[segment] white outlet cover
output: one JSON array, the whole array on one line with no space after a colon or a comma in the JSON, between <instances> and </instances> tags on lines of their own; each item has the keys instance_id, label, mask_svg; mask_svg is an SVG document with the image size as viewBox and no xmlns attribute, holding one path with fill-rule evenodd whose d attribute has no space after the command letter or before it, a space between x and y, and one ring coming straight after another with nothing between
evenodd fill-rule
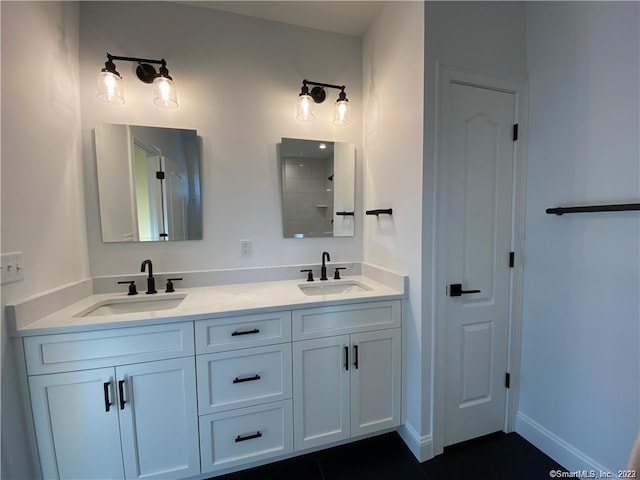
<instances>
[{"instance_id":1,"label":"white outlet cover","mask_svg":"<svg viewBox=\"0 0 640 480\"><path fill-rule=\"evenodd\" d=\"M24 280L24 269L22 259L22 252L12 252L10 253L2 254L0 257L0 263L1 283L2 285L16 282Z\"/></svg>"}]
</instances>

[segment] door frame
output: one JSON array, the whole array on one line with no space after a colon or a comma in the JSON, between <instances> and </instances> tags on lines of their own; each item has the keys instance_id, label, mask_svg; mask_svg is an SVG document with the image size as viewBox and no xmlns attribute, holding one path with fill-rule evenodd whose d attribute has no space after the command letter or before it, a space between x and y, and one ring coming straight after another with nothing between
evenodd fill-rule
<instances>
[{"instance_id":1,"label":"door frame","mask_svg":"<svg viewBox=\"0 0 640 480\"><path fill-rule=\"evenodd\" d=\"M507 391L504 428L507 433L514 430L518 403L521 341L523 283L523 268L526 168L528 86L526 78L453 66L436 62L435 135L435 154L436 184L434 212L434 257L435 270L433 292L435 319L434 323L433 385L433 411L432 438L433 455L441 454L444 450L446 367L446 318L447 314L446 283L447 276L446 265L448 238L445 226L448 173L447 163L443 159L444 125L448 118L448 107L447 86L451 82L480 87L514 94L515 104L515 120L518 125L518 140L514 142L514 161L512 207L511 248L515 253L515 261L510 273L510 284L508 334L508 350L507 369L510 374L510 387Z\"/></svg>"}]
</instances>

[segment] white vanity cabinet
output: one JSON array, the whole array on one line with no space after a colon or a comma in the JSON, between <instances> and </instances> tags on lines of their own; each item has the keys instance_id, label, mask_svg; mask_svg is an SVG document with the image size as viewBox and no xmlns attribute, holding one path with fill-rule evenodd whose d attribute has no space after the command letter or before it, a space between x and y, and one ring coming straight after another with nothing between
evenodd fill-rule
<instances>
[{"instance_id":1,"label":"white vanity cabinet","mask_svg":"<svg viewBox=\"0 0 640 480\"><path fill-rule=\"evenodd\" d=\"M306 309L293 311L294 340L293 347L294 444L297 451L397 426L401 419L401 312L400 301L390 301Z\"/></svg>"},{"instance_id":2,"label":"white vanity cabinet","mask_svg":"<svg viewBox=\"0 0 640 480\"><path fill-rule=\"evenodd\" d=\"M198 321L195 323L200 435L201 460L203 473L216 471L293 452L293 434L291 354L291 310Z\"/></svg>"},{"instance_id":3,"label":"white vanity cabinet","mask_svg":"<svg viewBox=\"0 0 640 480\"><path fill-rule=\"evenodd\" d=\"M115 478L152 478L175 479L200 474L199 456L195 366L194 362L193 322L186 323L106 330L101 331L28 337L24 339L28 378L37 441L44 478Z\"/></svg>"}]
</instances>

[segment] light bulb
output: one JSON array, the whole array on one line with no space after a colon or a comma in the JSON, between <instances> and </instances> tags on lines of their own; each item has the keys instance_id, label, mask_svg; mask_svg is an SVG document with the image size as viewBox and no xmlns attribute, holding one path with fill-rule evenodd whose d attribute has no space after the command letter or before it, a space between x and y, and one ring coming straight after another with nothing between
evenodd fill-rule
<instances>
[{"instance_id":1,"label":"light bulb","mask_svg":"<svg viewBox=\"0 0 640 480\"><path fill-rule=\"evenodd\" d=\"M176 87L173 81L168 77L159 75L153 80L154 98L154 103L158 106L166 108L178 108Z\"/></svg>"},{"instance_id":2,"label":"light bulb","mask_svg":"<svg viewBox=\"0 0 640 480\"><path fill-rule=\"evenodd\" d=\"M334 110L334 115L333 124L337 126L345 126L351 124L351 119L349 103L347 99L340 99L336 102Z\"/></svg>"},{"instance_id":3,"label":"light bulb","mask_svg":"<svg viewBox=\"0 0 640 480\"><path fill-rule=\"evenodd\" d=\"M296 116L297 120L304 122L310 122L315 120L315 115L313 109L314 102L312 98L309 94L300 94L298 98L297 111Z\"/></svg>"},{"instance_id":4,"label":"light bulb","mask_svg":"<svg viewBox=\"0 0 640 480\"><path fill-rule=\"evenodd\" d=\"M97 80L97 97L102 100L114 104L125 104L123 91L122 80L120 76L116 73L104 70L99 73Z\"/></svg>"}]
</instances>

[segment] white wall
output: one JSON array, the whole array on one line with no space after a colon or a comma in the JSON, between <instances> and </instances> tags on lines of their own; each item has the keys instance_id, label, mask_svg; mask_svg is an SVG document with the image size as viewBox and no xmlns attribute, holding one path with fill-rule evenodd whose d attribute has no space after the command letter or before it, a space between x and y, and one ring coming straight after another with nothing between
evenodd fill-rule
<instances>
[{"instance_id":1,"label":"white wall","mask_svg":"<svg viewBox=\"0 0 640 480\"><path fill-rule=\"evenodd\" d=\"M363 252L365 262L409 275L409 298L407 303L404 343L406 359L406 418L412 435L421 437L428 433L422 416L421 373L423 366L421 336L422 329L421 296L421 232L423 96L423 66L424 4L420 2L392 2L385 6L367 32L363 41L364 141L364 209L393 208L393 216L368 216L364 218Z\"/></svg>"},{"instance_id":2,"label":"white wall","mask_svg":"<svg viewBox=\"0 0 640 480\"><path fill-rule=\"evenodd\" d=\"M84 208L78 86L78 5L70 2L3 2L1 6L1 43L2 47L1 106L2 139L1 154L2 252L23 251L24 281L2 286L2 329L0 335L2 362L2 478L37 478L38 473L31 469L28 444L19 397L19 383L16 376L12 349L5 330L4 308L6 304L64 284L85 279L88 274L88 254Z\"/></svg>"},{"instance_id":3,"label":"white wall","mask_svg":"<svg viewBox=\"0 0 640 480\"><path fill-rule=\"evenodd\" d=\"M142 259L151 258L157 271L196 270L309 263L319 263L321 251L329 250L333 261L360 261L362 257L362 187L357 184L356 233L355 237L308 239L283 239L276 147L282 136L355 143L358 172L361 168L362 97L361 92L361 39L196 7L165 2L82 2L81 7L80 85L82 113L83 152L86 172L87 194L86 198L91 272L93 276L132 273L137 271ZM92 130L97 122L141 124L196 129L202 138L204 239L199 241L133 244L104 244L101 240ZM178 88L179 109L161 110L152 104L152 89L137 80L129 62L115 62L124 80L126 104L117 107L95 99L95 77L106 61L106 51L115 55L155 58L164 57ZM304 78L314 81L344 84L353 110L352 126L338 127L332 126L332 105L338 91L328 91L328 100L317 108L317 120L310 125L295 121L295 102ZM240 258L240 239L253 239L253 257Z\"/></svg>"},{"instance_id":4,"label":"white wall","mask_svg":"<svg viewBox=\"0 0 640 480\"><path fill-rule=\"evenodd\" d=\"M640 95L640 5L636 2L527 2L527 63L530 87L530 144L528 160L523 347L518 430L570 470L596 465L615 471L624 467L640 424L639 359L640 289L640 217L637 212L580 214L557 216L545 215L545 208L563 205L638 202L640 198Z\"/></svg>"}]
</instances>

